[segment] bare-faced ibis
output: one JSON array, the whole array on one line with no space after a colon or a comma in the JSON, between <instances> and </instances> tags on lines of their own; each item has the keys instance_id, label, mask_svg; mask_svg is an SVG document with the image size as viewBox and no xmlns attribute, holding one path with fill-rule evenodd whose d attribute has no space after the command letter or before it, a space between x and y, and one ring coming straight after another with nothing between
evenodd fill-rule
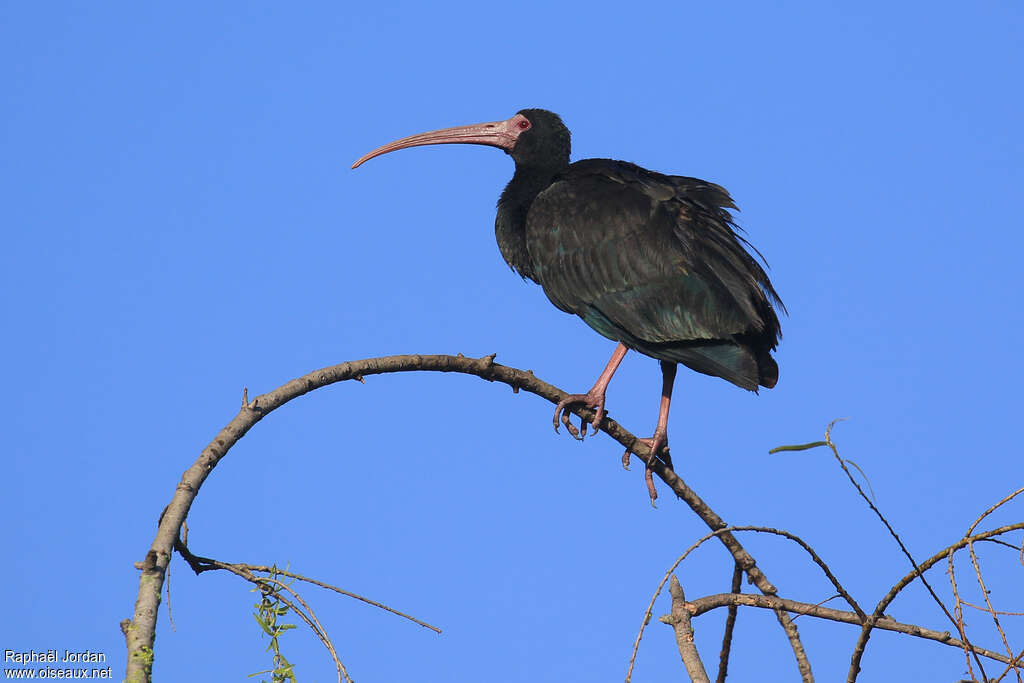
<instances>
[{"instance_id":1,"label":"bare-faced ibis","mask_svg":"<svg viewBox=\"0 0 1024 683\"><path fill-rule=\"evenodd\" d=\"M570 163L570 133L558 115L542 109L524 109L508 120L442 129L402 138L374 150L354 163L353 168L378 155L414 146L455 143L487 145L503 149L515 160L515 173L498 200L495 232L502 257L518 274L540 284L550 301L560 310L577 315L596 332L619 343L606 367L588 393L569 395L557 405L554 418L556 432L560 419L578 439L586 435L586 423L579 431L569 422L568 406L580 403L595 410L592 424L596 432L603 419L607 385L629 348L661 361L663 385L657 426L652 437L644 440L655 455L667 459L667 421L677 362L703 374L720 377L750 391L776 386L779 368L770 354L780 338L780 324L773 305L785 310L765 271L746 248L752 246L738 233L729 210L736 208L725 188L693 177L663 175L620 160L588 159Z\"/></svg>"}]
</instances>

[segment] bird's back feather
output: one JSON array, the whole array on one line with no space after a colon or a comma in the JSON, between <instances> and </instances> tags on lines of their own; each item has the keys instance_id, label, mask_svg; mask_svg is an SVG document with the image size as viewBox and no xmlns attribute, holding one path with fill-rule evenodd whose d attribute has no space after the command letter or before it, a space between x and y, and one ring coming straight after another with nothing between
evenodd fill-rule
<instances>
[{"instance_id":1,"label":"bird's back feather","mask_svg":"<svg viewBox=\"0 0 1024 683\"><path fill-rule=\"evenodd\" d=\"M526 244L535 277L551 301L561 310L576 314L601 334L655 358L683 363L696 371L721 377L747 389L774 386L779 371L769 352L775 348L781 332L773 304L783 307L763 268L745 248L746 242L736 231L729 209L735 208L727 192L715 184L688 177L661 175L626 162L591 158L573 164L532 201L526 220Z\"/></svg>"}]
</instances>

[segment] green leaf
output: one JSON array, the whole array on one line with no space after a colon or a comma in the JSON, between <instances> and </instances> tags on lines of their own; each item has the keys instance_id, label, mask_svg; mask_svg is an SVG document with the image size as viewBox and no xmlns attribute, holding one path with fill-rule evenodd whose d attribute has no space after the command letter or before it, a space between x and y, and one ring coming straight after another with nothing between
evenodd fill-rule
<instances>
[{"instance_id":1,"label":"green leaf","mask_svg":"<svg viewBox=\"0 0 1024 683\"><path fill-rule=\"evenodd\" d=\"M785 451L802 451L828 445L826 441L816 441L808 443L795 445L785 445L776 447L769 450L769 454L774 454Z\"/></svg>"}]
</instances>

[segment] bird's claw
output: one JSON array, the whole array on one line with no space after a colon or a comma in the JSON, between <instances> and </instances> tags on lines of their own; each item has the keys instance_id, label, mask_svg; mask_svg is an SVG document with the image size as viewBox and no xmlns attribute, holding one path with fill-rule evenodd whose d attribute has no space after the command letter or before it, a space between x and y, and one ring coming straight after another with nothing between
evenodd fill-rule
<instances>
[{"instance_id":1,"label":"bird's claw","mask_svg":"<svg viewBox=\"0 0 1024 683\"><path fill-rule=\"evenodd\" d=\"M592 426L595 436L599 431L599 426L605 415L604 406L604 395L598 396L590 394L570 394L560 401L556 407L553 419L553 424L556 434L559 430L559 422L564 425L572 437L582 441L587 434L587 422L582 420L579 430L571 423L569 407L574 404L582 404L586 407L595 410L595 417L588 423Z\"/></svg>"},{"instance_id":2,"label":"bird's claw","mask_svg":"<svg viewBox=\"0 0 1024 683\"><path fill-rule=\"evenodd\" d=\"M571 422L570 417L570 413L566 408L561 415L561 421L562 423L573 438L582 441L586 435L586 423L581 422L581 428L577 429ZM558 431L557 424L556 425L556 432Z\"/></svg>"},{"instance_id":3,"label":"bird's claw","mask_svg":"<svg viewBox=\"0 0 1024 683\"><path fill-rule=\"evenodd\" d=\"M651 460L660 459L668 468L672 469L672 462L668 447L667 432L657 430L651 438L640 438L636 439L649 447ZM653 477L653 471L649 464L645 463L645 470L644 475L652 507L656 507L655 502L658 496ZM623 466L628 469L631 450L627 449L622 458Z\"/></svg>"}]
</instances>

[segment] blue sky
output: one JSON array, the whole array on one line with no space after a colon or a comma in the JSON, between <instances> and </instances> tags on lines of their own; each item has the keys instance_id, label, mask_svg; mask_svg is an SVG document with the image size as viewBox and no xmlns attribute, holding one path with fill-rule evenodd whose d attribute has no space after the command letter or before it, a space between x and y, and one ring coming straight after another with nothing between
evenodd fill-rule
<instances>
[{"instance_id":1,"label":"blue sky","mask_svg":"<svg viewBox=\"0 0 1024 683\"><path fill-rule=\"evenodd\" d=\"M778 387L755 396L716 379L680 371L669 430L677 472L730 523L783 527L811 542L861 604L873 604L908 570L908 564L823 450L768 456L771 446L819 439L830 419L848 417L833 433L842 453L867 472L880 506L919 559L953 543L987 506L1021 485L1019 443L1022 316L1018 299L1024 176L1023 11L1018 3L588 3L396 4L350 3L6 4L0 11L0 201L4 393L0 400L8 478L3 530L7 618L0 625L0 649L90 649L108 654L117 679L125 657L118 622L132 613L141 561L181 473L237 409L243 387L261 393L320 366L396 353L490 354L572 392L588 389L614 347L507 269L493 240L494 203L513 166L498 150L455 145L402 151L349 171L353 159L394 138L434 128L506 118L526 106L560 113L574 133L574 158L609 157L724 184L743 210L737 219L771 265L771 277L787 306ZM259 424L216 469L191 511L192 550L229 561L285 565L412 613L445 629L441 636L334 595L307 593L358 681L427 680L621 680L648 599L669 564L706 528L664 492L657 511L648 506L640 470L622 471L617 445L603 435L580 444L550 430L551 404L472 377L405 374L334 386L298 400ZM268 666L247 586L226 575L195 576L177 559L171 573L174 631L161 615L155 671L158 680L239 680ZM965 669L962 653L940 645L876 632L860 680L955 680ZM770 612L741 612L729 680L796 680L791 654ZM631 353L609 389L609 413L637 434L653 430L660 379L657 362ZM800 552L776 539L744 539L784 596L813 603L830 597L830 588ZM819 681L844 676L856 630L799 619ZM732 567L723 549L709 544L677 572L690 597L727 591ZM655 621L642 642L635 682L682 676L670 630ZM1019 611L1020 566L1010 551L984 548L981 555L996 604ZM333 665L312 636L301 628L283 641L302 681L332 681ZM888 611L898 619L946 630L939 610L913 588ZM724 613L696 620L698 642L713 670ZM977 640L998 650L998 640L981 615L972 615ZM1021 627L1004 621L1020 650ZM1020 521L1019 505L996 521ZM941 569L932 578L949 595Z\"/></svg>"}]
</instances>

